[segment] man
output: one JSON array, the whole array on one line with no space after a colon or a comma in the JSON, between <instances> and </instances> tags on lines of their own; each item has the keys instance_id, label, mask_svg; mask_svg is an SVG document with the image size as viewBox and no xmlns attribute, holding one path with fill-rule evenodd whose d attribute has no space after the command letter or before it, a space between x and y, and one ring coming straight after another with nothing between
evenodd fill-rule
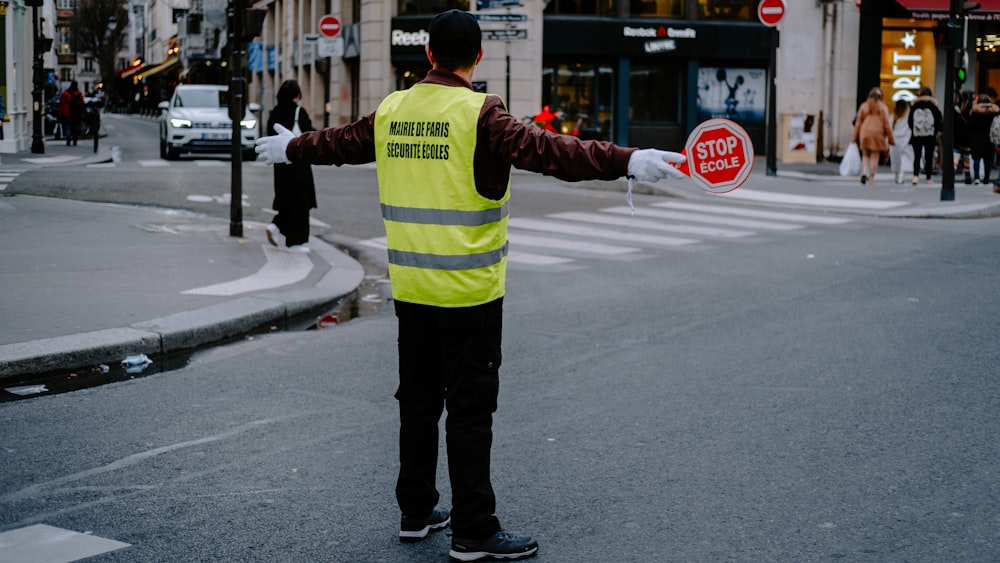
<instances>
[{"instance_id":1,"label":"man","mask_svg":"<svg viewBox=\"0 0 1000 563\"><path fill-rule=\"evenodd\" d=\"M85 107L85 101L82 93L78 87L78 82L74 80L66 90L61 94L59 104L59 116L62 122L63 130L67 146L73 145L77 145L81 124L81 120Z\"/></svg>"},{"instance_id":2,"label":"man","mask_svg":"<svg viewBox=\"0 0 1000 563\"><path fill-rule=\"evenodd\" d=\"M495 498L490 479L492 415L496 412L501 358L501 322L506 270L508 202L511 165L567 180L614 179L629 175L645 181L685 177L672 164L686 160L677 153L619 147L607 142L584 141L524 124L507 112L500 97L472 91L472 72L482 58L481 31L473 15L453 9L436 16L430 23L426 54L433 67L425 79L408 90L389 94L374 113L349 125L293 136L286 128L258 140L256 149L265 163L358 164L375 161L387 240L391 286L398 323L399 385L395 394L400 410L400 468L395 492L402 515L399 538L403 541L421 541L429 532L453 525L451 557L464 562L492 557L518 559L536 554L539 545L531 537L505 533L495 515ZM453 511L437 508L436 470L439 420L445 407L447 452Z\"/></svg>"}]
</instances>

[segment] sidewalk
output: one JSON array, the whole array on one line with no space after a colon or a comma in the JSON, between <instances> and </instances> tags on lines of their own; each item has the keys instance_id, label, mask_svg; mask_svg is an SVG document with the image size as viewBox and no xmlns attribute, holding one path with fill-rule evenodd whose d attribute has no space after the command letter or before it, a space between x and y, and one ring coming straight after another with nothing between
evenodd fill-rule
<instances>
[{"instance_id":1,"label":"sidewalk","mask_svg":"<svg viewBox=\"0 0 1000 563\"><path fill-rule=\"evenodd\" d=\"M243 222L243 237L230 237L228 220L166 210L19 195L0 198L0 237L4 242L0 257L0 284L4 294L0 312L0 385L6 387L29 375L105 365L116 369L127 356L145 354L155 360L161 354L191 349L274 325L283 327L290 319L328 311L340 298L355 291L365 276L361 265L340 250L313 236L310 241L311 253L305 256L268 245L261 223ZM45 154L2 155L0 162L0 187L5 187L10 174L39 167L74 166L111 161L111 147L103 143L95 155L90 138L88 146L67 147L62 142L47 142Z\"/></svg>"},{"instance_id":2,"label":"sidewalk","mask_svg":"<svg viewBox=\"0 0 1000 563\"><path fill-rule=\"evenodd\" d=\"M13 384L21 376L100 365L118 366L126 356L141 354L152 356L193 348L248 333L263 326L280 325L300 314L320 311L357 289L363 279L363 267L350 257L314 236L311 240L312 254L298 255L267 245L262 223L243 223L243 237L229 237L229 221L205 216L127 206L24 196L0 198L0 236L5 241L0 256L0 285L4 292L0 330L0 385ZM764 159L758 158L747 184L727 195L706 194L692 185L666 182L638 188L685 199L724 198L727 203L886 217L975 218L1000 216L1000 195L992 192L992 185L956 185L956 201L940 202L940 184L896 185L883 167L874 186L838 176L836 163L797 165L778 163L777 176L767 176ZM102 141L96 154L89 139L74 148L47 139L45 154L0 155L0 195L15 172L50 166L77 166L112 161L112 146ZM622 188L626 182L603 183L603 189Z\"/></svg>"},{"instance_id":3,"label":"sidewalk","mask_svg":"<svg viewBox=\"0 0 1000 563\"><path fill-rule=\"evenodd\" d=\"M701 191L662 182L656 185L655 190L675 197L688 198L723 198L736 203L880 217L943 219L966 219L1000 217L1000 194L993 193L993 184L967 185L960 180L955 186L955 197L953 201L941 201L941 176L934 176L928 185L922 180L916 185L909 183L895 184L889 167L880 167L873 184L861 184L859 178L839 176L839 163L830 162L802 164L777 163L776 175L768 176L764 158L757 157L749 179L738 189L726 194L692 193Z\"/></svg>"}]
</instances>

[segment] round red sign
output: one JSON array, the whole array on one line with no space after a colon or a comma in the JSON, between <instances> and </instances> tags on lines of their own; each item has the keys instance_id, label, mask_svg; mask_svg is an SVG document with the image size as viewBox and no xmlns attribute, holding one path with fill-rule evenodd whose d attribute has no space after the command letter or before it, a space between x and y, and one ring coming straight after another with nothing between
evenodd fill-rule
<instances>
[{"instance_id":1,"label":"round red sign","mask_svg":"<svg viewBox=\"0 0 1000 563\"><path fill-rule=\"evenodd\" d=\"M319 32L326 37L336 37L341 29L341 24L338 18L332 15L327 15L322 17L319 23Z\"/></svg>"},{"instance_id":2,"label":"round red sign","mask_svg":"<svg viewBox=\"0 0 1000 563\"><path fill-rule=\"evenodd\" d=\"M714 193L725 193L740 187L749 177L753 163L753 149L751 140L745 130L734 122L726 119L714 118L699 124L689 136L685 148L689 175L704 190Z\"/></svg>"},{"instance_id":3,"label":"round red sign","mask_svg":"<svg viewBox=\"0 0 1000 563\"><path fill-rule=\"evenodd\" d=\"M759 19L764 25L772 27L776 26L780 21L784 15L786 6L784 0L761 0L757 10Z\"/></svg>"}]
</instances>

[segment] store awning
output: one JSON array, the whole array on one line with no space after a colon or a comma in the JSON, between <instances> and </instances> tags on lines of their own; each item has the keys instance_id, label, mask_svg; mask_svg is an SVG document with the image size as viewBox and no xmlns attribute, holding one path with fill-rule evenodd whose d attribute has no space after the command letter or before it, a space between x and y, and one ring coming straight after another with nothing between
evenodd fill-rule
<instances>
[{"instance_id":1,"label":"store awning","mask_svg":"<svg viewBox=\"0 0 1000 563\"><path fill-rule=\"evenodd\" d=\"M154 66L148 67L136 75L136 80L141 80L171 70L180 65L178 57L168 57L164 62Z\"/></svg>"},{"instance_id":2,"label":"store awning","mask_svg":"<svg viewBox=\"0 0 1000 563\"><path fill-rule=\"evenodd\" d=\"M150 67L142 65L130 67L118 71L116 75L120 78L128 78L140 71Z\"/></svg>"},{"instance_id":3,"label":"store awning","mask_svg":"<svg viewBox=\"0 0 1000 563\"><path fill-rule=\"evenodd\" d=\"M914 12L924 11L931 12L949 12L950 8L950 0L897 0L895 1L909 11ZM979 0L980 7L976 9L973 13L991 12L1000 12L1000 0Z\"/></svg>"}]
</instances>

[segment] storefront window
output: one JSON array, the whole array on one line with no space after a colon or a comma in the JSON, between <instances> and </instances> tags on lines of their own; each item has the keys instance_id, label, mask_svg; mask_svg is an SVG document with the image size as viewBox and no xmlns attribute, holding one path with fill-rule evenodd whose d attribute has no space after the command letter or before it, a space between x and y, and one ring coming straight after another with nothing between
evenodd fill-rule
<instances>
[{"instance_id":1,"label":"storefront window","mask_svg":"<svg viewBox=\"0 0 1000 563\"><path fill-rule=\"evenodd\" d=\"M699 19L718 20L741 21L757 21L757 15L756 10L760 0L698 0L699 10Z\"/></svg>"},{"instance_id":2,"label":"storefront window","mask_svg":"<svg viewBox=\"0 0 1000 563\"><path fill-rule=\"evenodd\" d=\"M677 64L662 63L658 62L654 64L633 61L630 78L630 102L629 113L630 123L659 124L676 123L680 121L680 78L683 73Z\"/></svg>"},{"instance_id":3,"label":"storefront window","mask_svg":"<svg viewBox=\"0 0 1000 563\"><path fill-rule=\"evenodd\" d=\"M415 64L402 67L397 67L396 90L403 90L408 89L425 78L431 67L426 64Z\"/></svg>"},{"instance_id":4,"label":"storefront window","mask_svg":"<svg viewBox=\"0 0 1000 563\"><path fill-rule=\"evenodd\" d=\"M436 14L442 12L453 9L468 11L470 7L470 0L398 0L398 15Z\"/></svg>"},{"instance_id":5,"label":"storefront window","mask_svg":"<svg viewBox=\"0 0 1000 563\"><path fill-rule=\"evenodd\" d=\"M555 111L561 112L561 119L556 126L563 134L576 134L584 138L595 138L606 139L610 138L611 122L612 96L614 89L614 71L609 65L578 64L562 64L543 68L542 93L543 103Z\"/></svg>"},{"instance_id":6,"label":"storefront window","mask_svg":"<svg viewBox=\"0 0 1000 563\"><path fill-rule=\"evenodd\" d=\"M683 12L684 0L629 0L630 15L635 16L680 17Z\"/></svg>"},{"instance_id":7,"label":"storefront window","mask_svg":"<svg viewBox=\"0 0 1000 563\"><path fill-rule=\"evenodd\" d=\"M911 102L917 97L916 92L922 86L934 87L937 50L934 42L932 22L917 22L899 19L885 19L883 22L880 85L884 93L884 99L891 110L900 99ZM876 84L864 85L866 90Z\"/></svg>"},{"instance_id":8,"label":"storefront window","mask_svg":"<svg viewBox=\"0 0 1000 563\"><path fill-rule=\"evenodd\" d=\"M599 16L617 16L618 4L618 0L551 0L545 8L544 15L562 15Z\"/></svg>"}]
</instances>

